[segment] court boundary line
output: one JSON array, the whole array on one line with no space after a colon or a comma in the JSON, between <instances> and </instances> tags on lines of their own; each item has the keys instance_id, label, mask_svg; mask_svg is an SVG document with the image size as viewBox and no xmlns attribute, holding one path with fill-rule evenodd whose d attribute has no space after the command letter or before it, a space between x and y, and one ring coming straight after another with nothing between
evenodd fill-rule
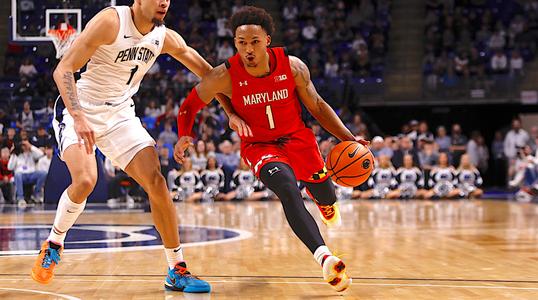
<instances>
[{"instance_id":1,"label":"court boundary line","mask_svg":"<svg viewBox=\"0 0 538 300\"><path fill-rule=\"evenodd\" d=\"M425 281L448 282L473 282L496 283L511 283L534 284L538 284L538 280L519 280L497 279L466 279L458 278L460 279L440 278L416 278L394 277L395 278L387 277L357 277L349 276L356 280L387 281ZM290 276L268 275L211 275L197 274L197 276L207 278L244 278L267 279L324 279L320 276ZM162 277L162 274L55 274L55 277ZM22 276L26 277L29 275L22 273L0 273L0 277L5 276Z\"/></svg>"},{"instance_id":2,"label":"court boundary line","mask_svg":"<svg viewBox=\"0 0 538 300\"><path fill-rule=\"evenodd\" d=\"M353 285L366 286L378 286L393 287L408 288L413 287L444 288L448 288L455 289L453 288L478 289L496 289L513 290L538 291L538 287L525 287L515 286L493 285L459 285L437 284L430 284L426 283L422 284L388 283L376 283L354 282ZM303 281L261 281L231 280L208 280L209 283L238 283L261 284L276 284L299 285L327 285L327 283L322 281L313 282ZM89 279L63 279L62 282L103 282L101 283L110 282L162 282L162 280L152 279L97 279L93 280ZM0 279L0 281L12 281L16 279ZM26 278L22 280L33 280L30 278Z\"/></svg>"}]
</instances>

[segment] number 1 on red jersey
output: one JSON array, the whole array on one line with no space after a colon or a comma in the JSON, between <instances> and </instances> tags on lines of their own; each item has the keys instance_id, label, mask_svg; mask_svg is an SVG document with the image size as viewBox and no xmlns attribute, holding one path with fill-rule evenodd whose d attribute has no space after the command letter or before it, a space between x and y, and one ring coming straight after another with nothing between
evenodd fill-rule
<instances>
[{"instance_id":1,"label":"number 1 on red jersey","mask_svg":"<svg viewBox=\"0 0 538 300\"><path fill-rule=\"evenodd\" d=\"M266 107L266 114L268 118L269 123L269 127L270 129L274 129L275 127L273 116L272 112L271 107L272 106L268 105Z\"/></svg>"}]
</instances>

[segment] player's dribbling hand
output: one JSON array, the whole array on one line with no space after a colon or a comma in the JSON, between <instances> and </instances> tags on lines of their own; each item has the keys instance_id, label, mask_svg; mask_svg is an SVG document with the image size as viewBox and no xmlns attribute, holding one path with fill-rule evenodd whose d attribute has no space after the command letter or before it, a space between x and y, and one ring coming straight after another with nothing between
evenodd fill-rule
<instances>
[{"instance_id":1,"label":"player's dribbling hand","mask_svg":"<svg viewBox=\"0 0 538 300\"><path fill-rule=\"evenodd\" d=\"M181 136L176 144L174 148L174 158L178 163L183 164L185 159L185 152L189 147L193 145L193 141L192 137L188 136Z\"/></svg>"},{"instance_id":2,"label":"player's dribbling hand","mask_svg":"<svg viewBox=\"0 0 538 300\"><path fill-rule=\"evenodd\" d=\"M238 115L234 114L232 114L229 118L229 124L230 128L238 133L240 137L251 137L253 136L252 132L250 128L243 119L241 119Z\"/></svg>"},{"instance_id":3,"label":"player's dribbling hand","mask_svg":"<svg viewBox=\"0 0 538 300\"><path fill-rule=\"evenodd\" d=\"M355 141L363 145L364 146L369 147L370 145L370 141L369 141L362 139L363 138L359 136L355 136Z\"/></svg>"},{"instance_id":4,"label":"player's dribbling hand","mask_svg":"<svg viewBox=\"0 0 538 300\"><path fill-rule=\"evenodd\" d=\"M74 119L74 128L78 138L78 143L79 147L84 146L88 155L93 153L93 147L95 143L95 138L93 129L89 125L85 117L83 116L79 116Z\"/></svg>"}]
</instances>

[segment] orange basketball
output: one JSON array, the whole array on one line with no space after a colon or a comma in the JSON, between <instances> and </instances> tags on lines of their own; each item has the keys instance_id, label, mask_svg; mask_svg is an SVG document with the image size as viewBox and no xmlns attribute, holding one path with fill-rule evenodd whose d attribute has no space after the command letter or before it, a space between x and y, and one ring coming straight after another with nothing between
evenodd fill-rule
<instances>
[{"instance_id":1,"label":"orange basketball","mask_svg":"<svg viewBox=\"0 0 538 300\"><path fill-rule=\"evenodd\" d=\"M354 141L345 141L336 145L329 154L326 161L326 166L329 174L334 182L340 185L350 187L359 186L367 180L372 172L374 167L374 158L368 147Z\"/></svg>"}]
</instances>

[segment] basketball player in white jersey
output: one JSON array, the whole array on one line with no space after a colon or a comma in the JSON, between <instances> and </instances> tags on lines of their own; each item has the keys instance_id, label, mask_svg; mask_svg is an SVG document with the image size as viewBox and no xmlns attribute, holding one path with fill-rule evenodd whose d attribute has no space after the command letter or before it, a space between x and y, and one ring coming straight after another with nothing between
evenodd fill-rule
<instances>
[{"instance_id":1,"label":"basketball player in white jersey","mask_svg":"<svg viewBox=\"0 0 538 300\"><path fill-rule=\"evenodd\" d=\"M141 80L159 54L168 53L200 77L213 69L196 51L188 46L180 35L164 26L163 22L169 6L169 0L135 0L132 7L122 6L107 8L93 17L58 65L53 76L60 92L61 99L66 108L61 115L56 116L54 126L61 156L67 165L73 182L63 193L60 199L53 227L48 239L43 243L39 256L32 270L32 278L41 283L47 283L52 280L54 267L59 263L67 230L72 226L84 208L87 196L92 192L97 180L97 170L94 149L94 144L116 165L137 181L149 195L153 220L163 242L169 269L164 286L170 290L189 292L210 292L210 284L190 274L184 261L179 239L176 211L167 189L166 181L160 172L160 164L153 140L136 116L132 97L138 90ZM76 84L73 74L87 63L87 69Z\"/></svg>"}]
</instances>

